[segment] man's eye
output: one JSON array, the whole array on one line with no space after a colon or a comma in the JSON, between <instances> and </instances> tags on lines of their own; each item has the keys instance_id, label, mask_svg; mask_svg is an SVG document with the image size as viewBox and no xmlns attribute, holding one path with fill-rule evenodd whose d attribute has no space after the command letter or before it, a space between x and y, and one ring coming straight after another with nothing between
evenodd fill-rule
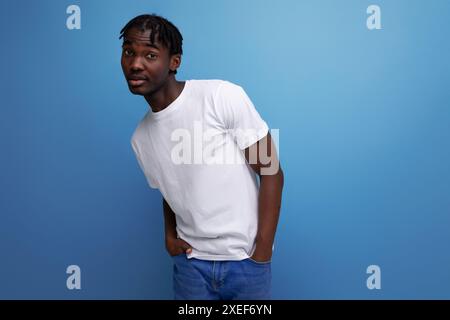
<instances>
[{"instance_id":1,"label":"man's eye","mask_svg":"<svg viewBox=\"0 0 450 320\"><path fill-rule=\"evenodd\" d=\"M157 57L157 55L152 53L151 53L146 56L150 59L156 59Z\"/></svg>"},{"instance_id":2,"label":"man's eye","mask_svg":"<svg viewBox=\"0 0 450 320\"><path fill-rule=\"evenodd\" d=\"M128 56L132 55L132 52L128 49L124 49L123 51L126 56Z\"/></svg>"}]
</instances>

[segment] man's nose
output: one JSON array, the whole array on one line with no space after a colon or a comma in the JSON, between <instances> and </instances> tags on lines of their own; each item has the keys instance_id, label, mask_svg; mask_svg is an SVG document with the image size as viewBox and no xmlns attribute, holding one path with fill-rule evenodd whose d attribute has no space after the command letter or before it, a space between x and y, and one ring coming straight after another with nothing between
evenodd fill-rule
<instances>
[{"instance_id":1,"label":"man's nose","mask_svg":"<svg viewBox=\"0 0 450 320\"><path fill-rule=\"evenodd\" d=\"M143 70L143 65L140 57L137 57L133 59L130 66L131 70L134 71Z\"/></svg>"}]
</instances>

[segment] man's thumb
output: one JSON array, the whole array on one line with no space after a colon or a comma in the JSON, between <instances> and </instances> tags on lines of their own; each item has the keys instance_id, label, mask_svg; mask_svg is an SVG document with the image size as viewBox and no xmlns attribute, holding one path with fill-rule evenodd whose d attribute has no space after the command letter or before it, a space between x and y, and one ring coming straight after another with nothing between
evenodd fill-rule
<instances>
[{"instance_id":1,"label":"man's thumb","mask_svg":"<svg viewBox=\"0 0 450 320\"><path fill-rule=\"evenodd\" d=\"M181 243L181 246L186 253L188 253L192 252L192 248L191 247L187 242L182 239L179 239Z\"/></svg>"}]
</instances>

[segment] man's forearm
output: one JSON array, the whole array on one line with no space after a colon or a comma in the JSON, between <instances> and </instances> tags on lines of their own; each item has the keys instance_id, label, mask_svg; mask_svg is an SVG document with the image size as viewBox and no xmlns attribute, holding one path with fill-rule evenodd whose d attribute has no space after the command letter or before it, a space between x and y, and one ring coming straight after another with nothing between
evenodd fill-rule
<instances>
[{"instance_id":1,"label":"man's forearm","mask_svg":"<svg viewBox=\"0 0 450 320\"><path fill-rule=\"evenodd\" d=\"M165 235L166 239L169 238L177 238L175 214L170 207L167 202L163 198L163 207L164 217L165 231Z\"/></svg>"},{"instance_id":2,"label":"man's forearm","mask_svg":"<svg viewBox=\"0 0 450 320\"><path fill-rule=\"evenodd\" d=\"M281 167L275 175L260 175L260 183L258 205L258 229L256 237L256 249L253 256L257 256L263 259L271 259L272 249L280 213L282 194L282 190L284 182L284 176Z\"/></svg>"}]
</instances>

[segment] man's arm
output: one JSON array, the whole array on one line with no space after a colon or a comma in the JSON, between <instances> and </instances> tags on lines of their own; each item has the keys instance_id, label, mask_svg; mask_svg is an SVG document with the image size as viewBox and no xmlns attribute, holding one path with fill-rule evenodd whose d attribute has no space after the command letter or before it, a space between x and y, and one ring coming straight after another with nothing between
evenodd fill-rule
<instances>
[{"instance_id":1,"label":"man's arm","mask_svg":"<svg viewBox=\"0 0 450 320\"><path fill-rule=\"evenodd\" d=\"M271 138L270 133L265 137L244 150L247 161L252 168L260 176L260 184L258 202L258 226L256 238L256 248L251 258L257 261L267 261L271 259L272 255L272 249L280 212L282 195L282 190L284 182L284 176L279 163L275 146Z\"/></svg>"},{"instance_id":2,"label":"man's arm","mask_svg":"<svg viewBox=\"0 0 450 320\"><path fill-rule=\"evenodd\" d=\"M185 241L180 238L177 238L176 223L175 214L163 197L163 210L164 214L165 234L165 238L166 248L169 254L172 256L183 253L183 252L190 253L192 250L190 245Z\"/></svg>"}]
</instances>

